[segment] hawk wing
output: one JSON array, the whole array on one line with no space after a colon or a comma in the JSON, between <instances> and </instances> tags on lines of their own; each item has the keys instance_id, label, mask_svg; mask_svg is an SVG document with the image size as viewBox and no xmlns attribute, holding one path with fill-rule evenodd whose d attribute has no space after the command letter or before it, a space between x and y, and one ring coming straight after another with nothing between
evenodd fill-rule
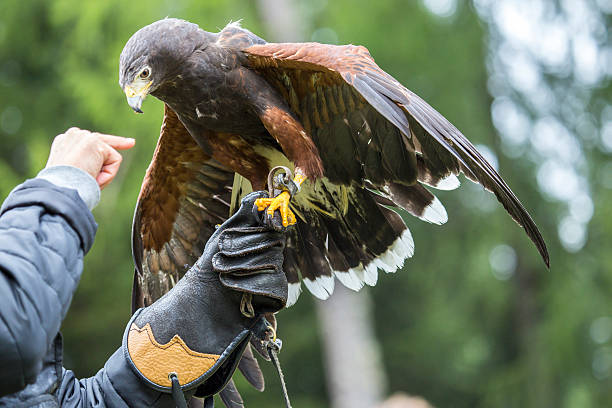
<instances>
[{"instance_id":1,"label":"hawk wing","mask_svg":"<svg viewBox=\"0 0 612 408\"><path fill-rule=\"evenodd\" d=\"M457 180L453 177L460 172L494 193L509 214L526 232L537 248L548 267L549 257L545 243L536 225L521 203L498 173L456 127L423 100L377 66L367 49L361 46L340 46L312 43L270 43L250 46L243 51L251 68L264 76L269 83L278 90L290 107L298 116L319 149L327 177L335 181L363 180L393 203L422 218L427 207L434 199L433 195L415 194L399 187L418 182L440 188L456 186ZM397 131L402 134L402 145L397 142ZM389 124L393 124L394 132L389 130Z\"/></svg>"},{"instance_id":2,"label":"hawk wing","mask_svg":"<svg viewBox=\"0 0 612 408\"><path fill-rule=\"evenodd\" d=\"M179 120L175 112L165 104L163 124L153 158L144 178L135 211L132 233L132 249L135 267L132 301L133 312L137 309L151 304L171 289L201 255L208 240L215 230L217 224L223 223L229 217L234 173L204 153ZM246 379L260 392L264 387L263 373L248 346L238 367ZM221 392L228 407L234 406L229 401L240 401L240 396L232 383Z\"/></svg>"},{"instance_id":3,"label":"hawk wing","mask_svg":"<svg viewBox=\"0 0 612 408\"><path fill-rule=\"evenodd\" d=\"M215 230L215 225L223 223L229 215L232 185L234 178L234 173L204 153L180 122L176 114L166 105L160 137L151 163L146 173L137 202L132 231L132 249L135 265L133 308L148 306L172 288L203 252L206 242Z\"/></svg>"}]
</instances>

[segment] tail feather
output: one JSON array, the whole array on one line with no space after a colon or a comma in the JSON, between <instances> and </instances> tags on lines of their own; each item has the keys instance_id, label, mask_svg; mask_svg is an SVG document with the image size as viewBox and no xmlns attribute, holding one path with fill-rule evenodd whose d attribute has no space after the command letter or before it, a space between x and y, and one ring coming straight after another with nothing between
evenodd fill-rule
<instances>
[{"instance_id":1,"label":"tail feather","mask_svg":"<svg viewBox=\"0 0 612 408\"><path fill-rule=\"evenodd\" d=\"M299 256L299 252L297 249L297 232L296 228L290 228L287 233L287 244L284 255L284 260L283 269L288 281L288 297L287 304L290 305L294 304L297 300L302 291L299 267L298 262Z\"/></svg>"},{"instance_id":2,"label":"tail feather","mask_svg":"<svg viewBox=\"0 0 612 408\"><path fill-rule=\"evenodd\" d=\"M297 259L298 266L302 276L304 283L311 293L321 299L326 299L333 292L334 286L334 281L332 271L328 261L325 255L325 249L321 244L326 240L326 234L321 228L317 228L317 220L313 219L314 223L298 223L296 227L298 238L298 252L300 255Z\"/></svg>"},{"instance_id":3,"label":"tail feather","mask_svg":"<svg viewBox=\"0 0 612 408\"><path fill-rule=\"evenodd\" d=\"M225 387L219 394L220 398L227 408L244 408L244 402L234 383L234 382L231 378Z\"/></svg>"},{"instance_id":4,"label":"tail feather","mask_svg":"<svg viewBox=\"0 0 612 408\"><path fill-rule=\"evenodd\" d=\"M292 205L298 217L298 224L289 238L285 261L285 269L291 286L299 288L300 276L308 290L318 298L325 299L333 292L335 277L344 285L353 290L359 290L365 285L376 285L379 269L388 272L394 272L403 265L405 259L412 256L414 252L414 244L409 230L400 216L385 205L396 206L391 191L401 198L412 192L409 187L403 186L389 188L385 198L359 185L340 186L323 179L312 182L307 190L296 195ZM427 195L427 190L417 188L413 194L425 197L430 205L437 202ZM299 294L295 288L288 305L295 303Z\"/></svg>"},{"instance_id":5,"label":"tail feather","mask_svg":"<svg viewBox=\"0 0 612 408\"><path fill-rule=\"evenodd\" d=\"M265 382L263 374L261 370L258 362L253 353L250 343L245 349L238 366L238 368L248 382L256 389L261 392L265 390Z\"/></svg>"}]
</instances>

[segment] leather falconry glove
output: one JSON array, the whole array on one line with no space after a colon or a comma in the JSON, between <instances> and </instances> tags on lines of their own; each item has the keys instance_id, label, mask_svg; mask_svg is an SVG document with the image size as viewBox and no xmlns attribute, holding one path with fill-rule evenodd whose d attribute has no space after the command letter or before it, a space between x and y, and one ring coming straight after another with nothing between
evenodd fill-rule
<instances>
[{"instance_id":1,"label":"leather falconry glove","mask_svg":"<svg viewBox=\"0 0 612 408\"><path fill-rule=\"evenodd\" d=\"M262 316L282 309L286 305L288 285L282 268L285 236L263 225L253 202L258 198L267 196L265 192L254 192L243 199L239 210L216 230L209 240L202 255L173 289L149 307L138 310L127 325L123 340L123 347L128 364L146 384L156 390L172 394L179 407L185 404L184 394L189 396L206 397L205 407L212 407L212 396L224 388L232 376L249 341L260 342L263 349L279 349L272 325Z\"/></svg>"}]
</instances>

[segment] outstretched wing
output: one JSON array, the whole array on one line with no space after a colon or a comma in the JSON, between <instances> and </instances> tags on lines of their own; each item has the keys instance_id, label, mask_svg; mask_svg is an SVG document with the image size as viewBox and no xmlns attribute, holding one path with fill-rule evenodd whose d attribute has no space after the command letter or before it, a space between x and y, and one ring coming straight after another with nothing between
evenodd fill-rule
<instances>
[{"instance_id":1,"label":"outstretched wing","mask_svg":"<svg viewBox=\"0 0 612 408\"><path fill-rule=\"evenodd\" d=\"M402 185L412 185L416 181L439 188L457 185L454 175L460 172L493 192L508 212L535 244L546 264L549 265L549 256L543 239L536 225L521 203L501 177L459 130L423 100L377 66L367 49L361 46L338 46L313 43L270 43L251 46L243 50L251 67L267 79L281 94L299 118L319 149L327 177L338 182L347 182L351 179L368 180L375 188L389 186L389 182ZM404 197L404 203L398 201L392 192L380 191L397 204L417 213L425 211L425 202L420 203L410 196Z\"/></svg>"},{"instance_id":2,"label":"outstretched wing","mask_svg":"<svg viewBox=\"0 0 612 408\"><path fill-rule=\"evenodd\" d=\"M204 153L178 119L177 115L166 104L160 137L151 163L145 175L135 212L132 233L132 248L135 265L135 270L132 300L133 311L151 304L171 289L201 255L209 238L215 230L216 225L224 222L230 214L234 173ZM249 346L238 368L256 389L263 390L263 376ZM232 383L221 392L228 407L237 406L241 398Z\"/></svg>"},{"instance_id":3,"label":"outstretched wing","mask_svg":"<svg viewBox=\"0 0 612 408\"><path fill-rule=\"evenodd\" d=\"M215 225L223 223L229 215L232 185L235 173L204 153L180 122L176 114L166 105L160 137L151 163L146 173L137 202L132 231L132 248L135 265L133 304L135 308L148 306L172 288L202 253L208 239L215 230Z\"/></svg>"}]
</instances>

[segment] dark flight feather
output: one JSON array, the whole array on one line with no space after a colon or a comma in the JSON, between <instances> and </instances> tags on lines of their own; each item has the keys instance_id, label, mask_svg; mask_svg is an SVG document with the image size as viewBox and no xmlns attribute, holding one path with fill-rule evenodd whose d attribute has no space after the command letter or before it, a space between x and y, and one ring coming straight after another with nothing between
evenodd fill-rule
<instances>
[{"instance_id":1,"label":"dark flight feather","mask_svg":"<svg viewBox=\"0 0 612 408\"><path fill-rule=\"evenodd\" d=\"M241 372L247 381L256 389L261 392L265 390L265 381L258 362L253 353L252 349L250 345L248 345L239 363L238 367Z\"/></svg>"},{"instance_id":2,"label":"dark flight feather","mask_svg":"<svg viewBox=\"0 0 612 408\"><path fill-rule=\"evenodd\" d=\"M244 408L244 402L234 383L233 379L231 379L226 386L219 394L219 396L227 408Z\"/></svg>"}]
</instances>

